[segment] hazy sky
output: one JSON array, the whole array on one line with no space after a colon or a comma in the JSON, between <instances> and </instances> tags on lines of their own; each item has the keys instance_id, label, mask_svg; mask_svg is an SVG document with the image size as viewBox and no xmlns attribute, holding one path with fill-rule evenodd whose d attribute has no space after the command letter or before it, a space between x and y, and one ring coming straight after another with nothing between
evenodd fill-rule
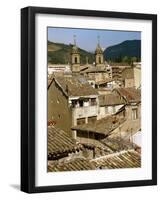
<instances>
[{"instance_id":1,"label":"hazy sky","mask_svg":"<svg viewBox=\"0 0 161 200\"><path fill-rule=\"evenodd\" d=\"M72 43L73 45L74 41L74 35L76 35L76 42L79 47L88 51L94 51L96 47L98 39L98 35L100 38L100 44L102 48L105 48L110 46L116 44L120 43L126 40L142 39L141 38L141 32L118 31L105 30L91 29L83 29L63 28L48 28L48 40L50 41L67 44Z\"/></svg>"}]
</instances>

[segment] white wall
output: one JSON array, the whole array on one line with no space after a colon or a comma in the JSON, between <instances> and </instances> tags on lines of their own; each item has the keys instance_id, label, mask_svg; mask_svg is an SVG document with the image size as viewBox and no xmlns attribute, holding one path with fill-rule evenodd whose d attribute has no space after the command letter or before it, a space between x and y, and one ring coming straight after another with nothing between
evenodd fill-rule
<instances>
[{"instance_id":1,"label":"white wall","mask_svg":"<svg viewBox=\"0 0 161 200\"><path fill-rule=\"evenodd\" d=\"M0 199L15 199L19 200L34 199L44 200L45 199L49 200L80 199L86 199L87 197L94 200L97 199L118 199L130 200L143 199L160 199L161 189L160 180L161 176L160 172L158 173L159 177L159 185L157 186L125 188L119 189L96 190L75 192L52 193L28 195L18 191L19 180L20 178L19 174L20 168L20 94L20 8L30 5L35 6L42 6L61 7L83 9L92 9L116 11L134 12L157 13L158 15L158 21L161 21L161 11L160 0L151 0L147 1L143 0L142 1L138 0L133 1L125 0L120 1L116 0L111 1L105 0L95 1L80 0L82 1L70 0L38 0L40 1L32 0L5 0L1 1L0 12L0 24L1 22L0 31L0 60L1 64L0 69L0 79L1 83L0 86L1 95L0 102L0 126L1 130L0 151L0 162L1 160L0 169ZM160 134L161 128L161 123L159 125L158 138L159 144L161 140ZM158 44L159 48L157 52L161 52L161 42L159 37L158 40ZM158 102L161 102L161 94L159 94ZM158 35L161 35L161 29L159 26L158 31L159 31ZM161 144L160 144L158 150L161 153ZM161 108L159 104L158 108L161 114ZM159 158L159 168L161 168L161 163ZM161 69L159 69L159 73L161 77ZM159 85L161 85L161 78L159 80ZM161 63L158 62L158 66L160 67ZM160 114L158 121L161 120ZM157 59L160 61L160 57Z\"/></svg>"}]
</instances>

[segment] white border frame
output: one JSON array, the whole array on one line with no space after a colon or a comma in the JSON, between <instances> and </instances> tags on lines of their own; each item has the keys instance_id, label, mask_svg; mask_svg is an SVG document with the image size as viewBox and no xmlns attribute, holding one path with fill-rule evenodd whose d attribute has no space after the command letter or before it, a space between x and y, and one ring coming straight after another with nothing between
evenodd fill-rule
<instances>
[{"instance_id":1,"label":"white border frame","mask_svg":"<svg viewBox=\"0 0 161 200\"><path fill-rule=\"evenodd\" d=\"M114 18L86 17L71 16L43 14L36 14L35 41L35 55L36 77L35 83L36 85L36 104L36 126L35 139L36 143L35 156L35 186L51 186L71 184L92 183L125 181L144 180L152 179L152 134L150 130L152 130L152 92L151 94L152 88L152 21L148 20L118 19ZM89 171L69 172L47 173L47 26L60 27L98 29L116 30L135 31L141 31L141 37L142 77L142 107L141 105L142 113L142 159L141 168L135 169L122 169Z\"/></svg>"}]
</instances>

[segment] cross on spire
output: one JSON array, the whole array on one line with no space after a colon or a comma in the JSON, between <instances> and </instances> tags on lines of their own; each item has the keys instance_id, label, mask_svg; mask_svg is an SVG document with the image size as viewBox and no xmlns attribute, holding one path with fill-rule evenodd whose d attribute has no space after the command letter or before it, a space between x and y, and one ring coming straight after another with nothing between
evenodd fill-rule
<instances>
[{"instance_id":1,"label":"cross on spire","mask_svg":"<svg viewBox=\"0 0 161 200\"><path fill-rule=\"evenodd\" d=\"M76 47L76 35L73 35L74 40L74 44Z\"/></svg>"},{"instance_id":2,"label":"cross on spire","mask_svg":"<svg viewBox=\"0 0 161 200\"><path fill-rule=\"evenodd\" d=\"M97 37L98 41L98 45L100 45L100 36L98 35Z\"/></svg>"}]
</instances>

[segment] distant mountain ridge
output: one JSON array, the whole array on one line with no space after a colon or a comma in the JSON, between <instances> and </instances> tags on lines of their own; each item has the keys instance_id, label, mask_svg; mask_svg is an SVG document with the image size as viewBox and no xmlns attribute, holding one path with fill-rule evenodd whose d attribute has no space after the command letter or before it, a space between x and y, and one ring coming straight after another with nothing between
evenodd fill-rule
<instances>
[{"instance_id":1,"label":"distant mountain ridge","mask_svg":"<svg viewBox=\"0 0 161 200\"><path fill-rule=\"evenodd\" d=\"M72 44L66 45L68 44L57 43L53 43L55 42L48 41L48 63L57 64L68 64L70 61L71 54L70 56L71 50L73 45ZM88 61L89 63L93 63L94 61L94 54L91 53L79 48L80 55L81 59L81 64L85 64L86 62L86 57L88 57Z\"/></svg>"},{"instance_id":2,"label":"distant mountain ridge","mask_svg":"<svg viewBox=\"0 0 161 200\"><path fill-rule=\"evenodd\" d=\"M108 47L104 50L104 57L106 61L119 62L126 62L131 63L132 59L134 61L140 61L141 57L141 40L127 40L119 44ZM60 43L56 43L49 41L48 42L48 63L55 64L66 64L70 63L71 51L73 45L71 44L67 45L67 44ZM81 64L85 64L86 62L86 57L88 57L88 61L89 63L93 63L95 60L95 58L94 53L89 52L83 49L81 49L79 48L81 60Z\"/></svg>"},{"instance_id":3,"label":"distant mountain ridge","mask_svg":"<svg viewBox=\"0 0 161 200\"><path fill-rule=\"evenodd\" d=\"M113 60L113 61L118 59L118 60L126 56L127 57L136 57L139 61L141 57L141 40L127 40L123 42L116 45L111 46L105 49L104 54L105 61L106 60Z\"/></svg>"}]
</instances>

